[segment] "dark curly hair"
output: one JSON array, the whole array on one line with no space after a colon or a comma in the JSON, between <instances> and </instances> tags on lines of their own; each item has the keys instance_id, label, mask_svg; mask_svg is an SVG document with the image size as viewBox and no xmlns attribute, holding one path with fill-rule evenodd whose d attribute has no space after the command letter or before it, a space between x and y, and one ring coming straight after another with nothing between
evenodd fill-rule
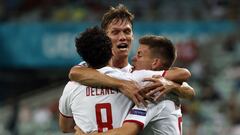
<instances>
[{"instance_id":1,"label":"dark curly hair","mask_svg":"<svg viewBox=\"0 0 240 135\"><path fill-rule=\"evenodd\" d=\"M107 65L112 56L112 44L110 39L103 30L96 26L92 28L87 28L85 31L80 34L80 36L76 37L75 41L75 45L78 53L82 58L87 63L89 67L96 68L101 68Z\"/></svg>"}]
</instances>

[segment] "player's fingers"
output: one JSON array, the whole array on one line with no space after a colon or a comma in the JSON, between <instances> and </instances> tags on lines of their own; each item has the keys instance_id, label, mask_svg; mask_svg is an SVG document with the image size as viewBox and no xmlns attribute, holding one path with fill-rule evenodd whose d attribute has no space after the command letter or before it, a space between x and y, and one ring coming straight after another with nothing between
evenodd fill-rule
<instances>
[{"instance_id":1,"label":"player's fingers","mask_svg":"<svg viewBox=\"0 0 240 135\"><path fill-rule=\"evenodd\" d=\"M159 79L153 78L144 78L143 81L144 81L157 82L158 80Z\"/></svg>"},{"instance_id":2,"label":"player's fingers","mask_svg":"<svg viewBox=\"0 0 240 135\"><path fill-rule=\"evenodd\" d=\"M138 100L136 96L134 96L131 98L132 100L135 104L135 105L140 106L141 102L140 103L139 98Z\"/></svg>"},{"instance_id":3,"label":"player's fingers","mask_svg":"<svg viewBox=\"0 0 240 135\"><path fill-rule=\"evenodd\" d=\"M159 88L157 88L151 91L146 94L147 97L154 97L154 94L158 92L159 92Z\"/></svg>"},{"instance_id":4,"label":"player's fingers","mask_svg":"<svg viewBox=\"0 0 240 135\"><path fill-rule=\"evenodd\" d=\"M75 135L84 135L84 133L78 126L74 126L75 131Z\"/></svg>"},{"instance_id":5,"label":"player's fingers","mask_svg":"<svg viewBox=\"0 0 240 135\"><path fill-rule=\"evenodd\" d=\"M139 91L138 93L144 98L142 99L147 99L146 94L144 91Z\"/></svg>"},{"instance_id":6,"label":"player's fingers","mask_svg":"<svg viewBox=\"0 0 240 135\"><path fill-rule=\"evenodd\" d=\"M139 107L140 106L145 106L146 107L147 106L147 102L146 102L144 97L138 93L137 95L136 93L136 96L138 100L140 103Z\"/></svg>"},{"instance_id":7,"label":"player's fingers","mask_svg":"<svg viewBox=\"0 0 240 135\"><path fill-rule=\"evenodd\" d=\"M144 80L143 81L149 81L152 82L152 84L158 84L158 85L163 85L162 81L161 82L159 78L144 78ZM151 84L151 83L150 83ZM151 86L151 85L150 86Z\"/></svg>"},{"instance_id":8,"label":"player's fingers","mask_svg":"<svg viewBox=\"0 0 240 135\"><path fill-rule=\"evenodd\" d=\"M154 89L158 88L156 87L160 87L163 85L160 83L155 83L153 84L152 84L141 89L141 90L143 93L147 93L153 90Z\"/></svg>"},{"instance_id":9,"label":"player's fingers","mask_svg":"<svg viewBox=\"0 0 240 135\"><path fill-rule=\"evenodd\" d=\"M81 130L78 126L74 126L75 131L81 131Z\"/></svg>"},{"instance_id":10,"label":"player's fingers","mask_svg":"<svg viewBox=\"0 0 240 135\"><path fill-rule=\"evenodd\" d=\"M157 87L157 88L147 93L146 95L150 97L155 97L157 94L158 93L164 90L164 87L162 85L161 87Z\"/></svg>"},{"instance_id":11,"label":"player's fingers","mask_svg":"<svg viewBox=\"0 0 240 135\"><path fill-rule=\"evenodd\" d=\"M139 91L141 92L139 92L141 96L142 96L144 100L143 103L146 108L148 106L146 105L150 102L147 101L153 102L153 98L150 97L146 95L146 93Z\"/></svg>"},{"instance_id":12,"label":"player's fingers","mask_svg":"<svg viewBox=\"0 0 240 135\"><path fill-rule=\"evenodd\" d=\"M162 97L168 92L164 90L165 91L161 91L154 99L155 102L159 102Z\"/></svg>"},{"instance_id":13,"label":"player's fingers","mask_svg":"<svg viewBox=\"0 0 240 135\"><path fill-rule=\"evenodd\" d=\"M154 75L151 77L159 79L159 78L163 77L160 75Z\"/></svg>"}]
</instances>

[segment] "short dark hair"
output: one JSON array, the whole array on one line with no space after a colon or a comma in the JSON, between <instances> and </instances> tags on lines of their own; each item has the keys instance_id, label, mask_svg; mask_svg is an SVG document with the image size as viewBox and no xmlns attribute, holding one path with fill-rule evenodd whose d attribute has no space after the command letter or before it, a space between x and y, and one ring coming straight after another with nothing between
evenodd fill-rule
<instances>
[{"instance_id":1,"label":"short dark hair","mask_svg":"<svg viewBox=\"0 0 240 135\"><path fill-rule=\"evenodd\" d=\"M171 67L174 62L176 58L176 50L174 46L171 41L167 38L162 36L149 35L145 35L147 36L144 36L139 39L139 43L148 46L151 52L151 54L153 57L157 57L162 59L163 60L162 65L163 63L163 67L160 68L162 69L167 69Z\"/></svg>"},{"instance_id":2,"label":"short dark hair","mask_svg":"<svg viewBox=\"0 0 240 135\"><path fill-rule=\"evenodd\" d=\"M101 68L107 65L112 56L112 44L110 38L106 35L105 31L104 31L96 26L92 28L87 28L85 31L80 34L80 36L76 37L75 41L75 45L78 53L82 58L88 65L89 66L93 68Z\"/></svg>"},{"instance_id":3,"label":"short dark hair","mask_svg":"<svg viewBox=\"0 0 240 135\"><path fill-rule=\"evenodd\" d=\"M106 30L108 25L114 20L116 19L119 20L126 20L130 22L133 27L133 23L134 15L131 13L129 11L123 4L119 4L118 6L114 7L110 7L110 10L109 8L108 12L105 13L102 18L102 21L101 25L102 29Z\"/></svg>"}]
</instances>

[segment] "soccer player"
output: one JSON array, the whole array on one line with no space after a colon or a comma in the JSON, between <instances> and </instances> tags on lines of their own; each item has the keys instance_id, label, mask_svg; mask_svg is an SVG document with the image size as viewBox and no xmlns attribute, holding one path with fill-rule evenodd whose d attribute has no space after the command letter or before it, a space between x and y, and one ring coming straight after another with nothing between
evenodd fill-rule
<instances>
[{"instance_id":1,"label":"soccer player","mask_svg":"<svg viewBox=\"0 0 240 135\"><path fill-rule=\"evenodd\" d=\"M113 66L125 72L132 72L132 66L128 62L128 55L131 48L132 43L133 39L133 30L132 32L133 24L133 20L134 16L127 10L127 8L122 5L118 5L116 8L112 8L107 12L103 15L101 27L102 27L110 38L112 42L113 48L113 55L112 60ZM120 91L134 101L134 103L138 105L142 102L144 103L144 99L139 92L139 88L133 83L129 82L122 82L117 79L111 78L110 77L100 73L96 70L90 68L75 66L71 70L69 75L70 79L85 85L95 87L103 87L101 86L119 89ZM174 81L183 81L190 76L190 73L184 69L177 68L178 72L177 74L182 77L177 79L170 76L176 75L176 73L172 73L167 71L166 75L171 78L166 78ZM154 89L156 89L151 92L156 92L162 88L158 87L162 84L156 80L153 85L143 89L147 91ZM187 98L191 98L195 93L191 91L179 92L185 95L180 96ZM161 95L165 92L168 90L163 90ZM177 99L175 98L176 103L179 104Z\"/></svg>"},{"instance_id":2,"label":"soccer player","mask_svg":"<svg viewBox=\"0 0 240 135\"><path fill-rule=\"evenodd\" d=\"M129 98L125 97L122 93L117 90L114 90L106 88L97 88L85 86L80 84L76 82L69 82L66 86L62 95L59 102L59 108L61 115L59 116L59 120L60 126L63 132L73 132L73 128L75 124L81 128L86 134L93 131L98 130L98 132L102 132L106 129L110 129L119 127L126 116L129 110L133 104L132 103ZM135 79L129 74L120 71L107 65L112 55L111 46L111 42L104 32L97 28L89 29L83 32L79 38L76 38L76 43L77 51L82 58L86 61L89 67L93 68L98 69L98 71L113 77L116 77L122 79L129 80L129 79L138 81L144 79ZM134 76L137 76L148 75L149 77L153 75L153 71L142 71L141 73L137 72L133 72ZM154 74L162 75L164 73L160 71L158 72L154 72Z\"/></svg>"},{"instance_id":3,"label":"soccer player","mask_svg":"<svg viewBox=\"0 0 240 135\"><path fill-rule=\"evenodd\" d=\"M167 100L169 95L164 98L156 100L161 100L161 102L156 105L151 103L147 108L139 108L136 106L131 110L124 123L122 127L102 133L97 134L112 135L116 134L131 135L136 135L144 127L146 128L139 134L146 135L156 135L160 134L171 135L181 135L181 119L182 115L181 112L180 107L176 105L173 101ZM154 70L167 69L171 66L175 59L175 49L170 40L166 38L159 36L144 36L139 40L140 44L136 55L133 59L133 65L135 70L141 70L132 72L136 78L137 75L138 77L135 80L143 78L138 76L137 72L142 72L141 68L142 69L152 69ZM186 84L180 86L169 81L163 80L167 82L165 82L164 86L166 90L170 90L174 88L183 89L180 91L193 91L191 87ZM76 134L83 134L78 127Z\"/></svg>"},{"instance_id":4,"label":"soccer player","mask_svg":"<svg viewBox=\"0 0 240 135\"><path fill-rule=\"evenodd\" d=\"M133 33L132 29L133 25L133 21L134 17L132 13L130 13L126 7L122 5L118 5L116 8L112 7L106 12L102 18L101 27L105 30L107 34L110 38L112 42L113 48L112 47L113 53L112 62L113 66L125 72L130 72L132 71L132 67L128 62L128 55L130 51L132 45L133 39ZM81 84L100 87L105 86L113 88L117 88L124 94L134 101L134 103L139 104L140 101L143 101L141 97L138 93L138 89L136 85L129 83L122 83L121 87L115 85L118 80L114 80L105 75L101 74L95 70L90 69L92 68L87 68L76 66L71 69L71 70L69 74L69 78L74 81L81 82Z\"/></svg>"},{"instance_id":5,"label":"soccer player","mask_svg":"<svg viewBox=\"0 0 240 135\"><path fill-rule=\"evenodd\" d=\"M122 71L127 72L132 72L132 66L128 62L128 56L132 45L133 37L133 30L132 32L133 25L133 21L134 17L132 13L130 13L126 7L121 4L114 8L112 6L109 11L105 13L102 19L101 27L103 28L111 40L112 42L112 48L113 52L112 63L114 67L118 68ZM97 87L103 87L101 86L119 89L122 93L129 97L135 104L140 105L144 103L144 99L139 92L139 88L132 82L122 82L117 79L115 79L100 73L94 69L81 66L78 65L72 68L69 74L69 78L72 80L88 86ZM185 69L176 68L178 75L175 72L172 76L171 73L167 73L170 78L169 79L175 81L184 81L185 79L190 77L190 72ZM178 76L183 77L177 79L173 78L174 75ZM157 87L159 82L155 82L153 86ZM153 87L148 87L144 90L148 90L147 88L151 88ZM187 94L189 95L193 93Z\"/></svg>"},{"instance_id":6,"label":"soccer player","mask_svg":"<svg viewBox=\"0 0 240 135\"><path fill-rule=\"evenodd\" d=\"M132 102L121 93L117 90L110 89L106 88L97 88L85 86L80 84L76 82L70 81L65 87L62 95L59 102L59 108L60 112L59 121L60 127L63 132L74 132L75 123L86 133L99 129L101 131L106 127L111 129L117 125L120 125L123 118L112 121L112 112L118 116L126 116L128 111L125 107L129 108L132 106ZM109 66L109 62L112 56L112 46L111 41L104 31L96 27L94 28L89 28L78 37L75 42L78 54L85 60L89 67L96 69L100 72L107 75L118 78L127 80L128 78L125 74L117 69L113 68ZM106 119L109 123L104 123L102 122L104 118L101 115L101 110L106 110ZM112 103L115 106L111 106Z\"/></svg>"}]
</instances>

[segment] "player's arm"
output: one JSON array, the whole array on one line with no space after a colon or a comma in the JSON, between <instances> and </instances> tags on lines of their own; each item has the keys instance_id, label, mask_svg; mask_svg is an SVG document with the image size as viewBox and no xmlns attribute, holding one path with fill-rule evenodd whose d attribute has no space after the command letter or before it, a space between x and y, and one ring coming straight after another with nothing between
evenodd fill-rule
<instances>
[{"instance_id":1,"label":"player's arm","mask_svg":"<svg viewBox=\"0 0 240 135\"><path fill-rule=\"evenodd\" d=\"M165 71L164 75L164 79L165 78L172 81L179 83L181 83L188 80L191 76L191 74L189 70L185 68L174 67L170 69Z\"/></svg>"},{"instance_id":2,"label":"player's arm","mask_svg":"<svg viewBox=\"0 0 240 135\"><path fill-rule=\"evenodd\" d=\"M195 96L195 92L194 88L190 86L187 82L184 82L180 85L176 83L172 82L173 83L175 83L172 85L177 85L175 90L174 88L173 91L174 92L179 95L180 98L191 99Z\"/></svg>"},{"instance_id":3,"label":"player's arm","mask_svg":"<svg viewBox=\"0 0 240 135\"><path fill-rule=\"evenodd\" d=\"M73 118L71 117L69 117L63 116L60 112L59 117L59 126L62 132L65 133L72 133L76 130L74 130L75 123Z\"/></svg>"},{"instance_id":4,"label":"player's arm","mask_svg":"<svg viewBox=\"0 0 240 135\"><path fill-rule=\"evenodd\" d=\"M90 135L137 135L137 133L141 130L139 125L135 123L129 122L125 122L122 127L109 130L107 132L99 133L90 133ZM76 127L75 128L76 130L75 135L87 135L83 133L80 128Z\"/></svg>"},{"instance_id":5,"label":"player's arm","mask_svg":"<svg viewBox=\"0 0 240 135\"><path fill-rule=\"evenodd\" d=\"M96 87L101 87L103 86L111 88L120 88L118 87L122 86L122 81L108 76L103 74L99 72L95 69L90 68L86 67L75 66L71 68L69 75L70 80L75 81L87 86Z\"/></svg>"},{"instance_id":6,"label":"player's arm","mask_svg":"<svg viewBox=\"0 0 240 135\"><path fill-rule=\"evenodd\" d=\"M183 84L181 83L185 81L191 76L191 74L187 69L183 68L174 67L161 73L161 70L160 72L164 78L165 78L172 81L177 82L177 83L171 83L172 85L171 87L175 87L175 91L180 97L190 99L188 98L192 98L195 94L194 89L188 85L190 87L186 87L184 84L184 87L179 87L182 85L177 85L177 84L178 83ZM163 86L162 82L155 78L146 78L145 81L149 81L153 82L153 84L146 86L139 92L144 97L148 99L152 99L148 96L151 95L153 95L158 92L160 91L161 92L160 96L169 92L174 89L166 89L167 88L163 88L167 86ZM158 96L154 98L157 99L161 98ZM158 72L159 71L156 71L156 75L159 75Z\"/></svg>"},{"instance_id":7,"label":"player's arm","mask_svg":"<svg viewBox=\"0 0 240 135\"><path fill-rule=\"evenodd\" d=\"M64 89L63 93L60 98L59 101L58 110L59 108L59 126L62 132L67 133L74 132L74 128L75 124L73 117L72 110L71 111L71 106L70 106L72 103L70 99L70 94L67 88L65 89Z\"/></svg>"},{"instance_id":8,"label":"player's arm","mask_svg":"<svg viewBox=\"0 0 240 135\"><path fill-rule=\"evenodd\" d=\"M181 85L172 81L162 78L146 78L143 80L153 82L153 85L148 86L142 89L142 92L145 93L148 98L151 97L156 93L158 93L157 96L154 97L154 100L157 101L165 94L170 93L168 92L173 92L177 94L178 96L182 98L189 99L193 98L195 95L195 91L188 83L184 82ZM154 85L158 85L158 87L156 89Z\"/></svg>"},{"instance_id":9,"label":"player's arm","mask_svg":"<svg viewBox=\"0 0 240 135\"><path fill-rule=\"evenodd\" d=\"M161 92L163 93L167 93L165 92L169 90L168 89L174 92L182 98L189 99L193 98L195 95L195 91L190 85L185 82L186 81L191 77L191 74L189 70L185 68L174 67L166 71L164 78L166 78L165 81L165 82L169 82L168 83L164 85L165 89L166 90ZM171 89L169 88L174 87ZM184 82L186 83L183 83Z\"/></svg>"},{"instance_id":10,"label":"player's arm","mask_svg":"<svg viewBox=\"0 0 240 135\"><path fill-rule=\"evenodd\" d=\"M142 92L142 94L144 94L146 98L150 99L153 98L155 102L156 101L160 101L158 100L164 95L170 92L172 92L176 93L179 97L187 99L190 99L194 97L195 95L195 90L189 85L185 82L184 81L181 85L172 81L167 80L163 78L145 78L145 81L150 81L154 83L153 85L148 86L147 86L141 90ZM158 85L158 87L154 86L154 85ZM156 95L158 96L155 96Z\"/></svg>"},{"instance_id":11,"label":"player's arm","mask_svg":"<svg viewBox=\"0 0 240 135\"><path fill-rule=\"evenodd\" d=\"M120 80L106 75L99 72L95 69L85 67L75 66L70 71L69 76L70 80L75 81L87 86L98 87L102 87L102 86L111 88L115 89L119 89L122 93L132 99L135 104L140 105L140 102L143 103L145 102L139 93L138 94L139 89L138 85L134 82L132 81Z\"/></svg>"}]
</instances>

